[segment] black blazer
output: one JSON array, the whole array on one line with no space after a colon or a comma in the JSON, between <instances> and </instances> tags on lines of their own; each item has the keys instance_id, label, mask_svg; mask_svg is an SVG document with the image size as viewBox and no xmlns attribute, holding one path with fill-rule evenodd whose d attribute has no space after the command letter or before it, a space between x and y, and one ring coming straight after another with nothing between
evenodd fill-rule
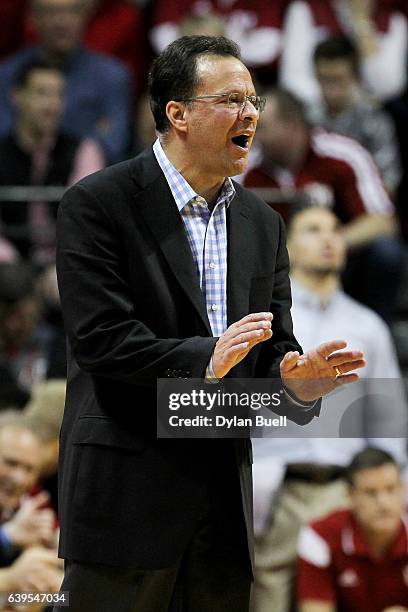
<instances>
[{"instance_id":1,"label":"black blazer","mask_svg":"<svg viewBox=\"0 0 408 612\"><path fill-rule=\"evenodd\" d=\"M68 376L66 405L61 434L59 491L61 532L59 556L90 562L154 568L169 566L182 554L192 536L205 494L209 465L235 455L239 475L250 553L252 557L252 494L250 441L242 440L156 440L156 379L170 374L203 378L217 339L212 337L203 297L181 216L151 149L133 159L108 168L85 179L66 193L59 208L57 270L68 343ZM229 324L252 312L273 311L273 339L253 349L244 361L231 371L232 376L250 377L276 374L283 354L289 350L301 350L292 333L287 255L282 220L264 202L236 184L236 195L228 210L228 266L227 295ZM318 408L308 413L306 419L311 421Z\"/></svg>"}]
</instances>

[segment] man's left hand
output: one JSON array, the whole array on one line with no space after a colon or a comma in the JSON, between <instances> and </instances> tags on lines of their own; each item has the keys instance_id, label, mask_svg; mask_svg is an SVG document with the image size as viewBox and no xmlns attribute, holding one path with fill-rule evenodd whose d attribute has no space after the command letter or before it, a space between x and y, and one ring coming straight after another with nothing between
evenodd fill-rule
<instances>
[{"instance_id":1,"label":"man's left hand","mask_svg":"<svg viewBox=\"0 0 408 612\"><path fill-rule=\"evenodd\" d=\"M360 378L354 370L365 367L364 354L360 351L340 351L347 347L347 342L340 340L334 340L322 344L302 355L297 352L288 352L284 357L280 365L280 370L282 381L287 389L302 401L311 401L316 400L342 385L352 383Z\"/></svg>"}]
</instances>

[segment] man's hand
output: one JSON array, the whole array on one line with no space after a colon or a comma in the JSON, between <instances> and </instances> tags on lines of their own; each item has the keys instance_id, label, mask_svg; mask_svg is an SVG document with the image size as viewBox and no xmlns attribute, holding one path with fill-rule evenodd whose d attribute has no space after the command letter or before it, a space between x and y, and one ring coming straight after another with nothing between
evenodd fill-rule
<instances>
[{"instance_id":1,"label":"man's hand","mask_svg":"<svg viewBox=\"0 0 408 612\"><path fill-rule=\"evenodd\" d=\"M271 323L274 316L270 313L263 312L250 314L229 326L225 333L220 337L215 346L212 363L214 373L217 378L221 379L236 365L244 359L249 352L256 344L266 341L272 337Z\"/></svg>"},{"instance_id":2,"label":"man's hand","mask_svg":"<svg viewBox=\"0 0 408 612\"><path fill-rule=\"evenodd\" d=\"M22 553L20 557L10 566L7 568L0 570L0 584L3 591L14 592L55 592L59 591L63 575L63 561L57 557L56 552L40 548L30 548Z\"/></svg>"},{"instance_id":3,"label":"man's hand","mask_svg":"<svg viewBox=\"0 0 408 612\"><path fill-rule=\"evenodd\" d=\"M407 608L403 606L390 606L392 607L387 607L387 608L382 611L384 612L408 612L408 608Z\"/></svg>"},{"instance_id":4,"label":"man's hand","mask_svg":"<svg viewBox=\"0 0 408 612\"><path fill-rule=\"evenodd\" d=\"M280 365L281 378L286 388L302 401L311 401L319 398L342 385L351 383L359 379L359 375L353 371L365 366L364 356L361 351L339 351L347 347L347 343L342 340L334 340L322 344L302 355L297 352L290 352L285 355Z\"/></svg>"},{"instance_id":5,"label":"man's hand","mask_svg":"<svg viewBox=\"0 0 408 612\"><path fill-rule=\"evenodd\" d=\"M53 510L41 507L50 500L47 492L42 492L37 495L23 500L20 507L13 517L3 525L3 529L13 544L18 547L25 548L41 544L47 546L52 545L55 540L54 528L55 516Z\"/></svg>"}]
</instances>

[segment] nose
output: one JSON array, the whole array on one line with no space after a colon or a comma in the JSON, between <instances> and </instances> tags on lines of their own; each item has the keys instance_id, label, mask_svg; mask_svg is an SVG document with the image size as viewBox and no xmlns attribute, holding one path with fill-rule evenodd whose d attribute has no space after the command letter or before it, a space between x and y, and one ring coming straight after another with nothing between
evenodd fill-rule
<instances>
[{"instance_id":1,"label":"nose","mask_svg":"<svg viewBox=\"0 0 408 612\"><path fill-rule=\"evenodd\" d=\"M259 117L259 110L256 109L254 105L250 100L246 99L240 113L240 118L243 119L257 120Z\"/></svg>"}]
</instances>

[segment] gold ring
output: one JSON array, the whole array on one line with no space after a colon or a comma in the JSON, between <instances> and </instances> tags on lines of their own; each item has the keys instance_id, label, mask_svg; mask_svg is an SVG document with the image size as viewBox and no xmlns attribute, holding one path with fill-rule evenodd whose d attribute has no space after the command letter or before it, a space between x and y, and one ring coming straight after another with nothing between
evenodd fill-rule
<instances>
[{"instance_id":1,"label":"gold ring","mask_svg":"<svg viewBox=\"0 0 408 612\"><path fill-rule=\"evenodd\" d=\"M342 373L339 367L335 367L336 377L341 376L342 376Z\"/></svg>"}]
</instances>

